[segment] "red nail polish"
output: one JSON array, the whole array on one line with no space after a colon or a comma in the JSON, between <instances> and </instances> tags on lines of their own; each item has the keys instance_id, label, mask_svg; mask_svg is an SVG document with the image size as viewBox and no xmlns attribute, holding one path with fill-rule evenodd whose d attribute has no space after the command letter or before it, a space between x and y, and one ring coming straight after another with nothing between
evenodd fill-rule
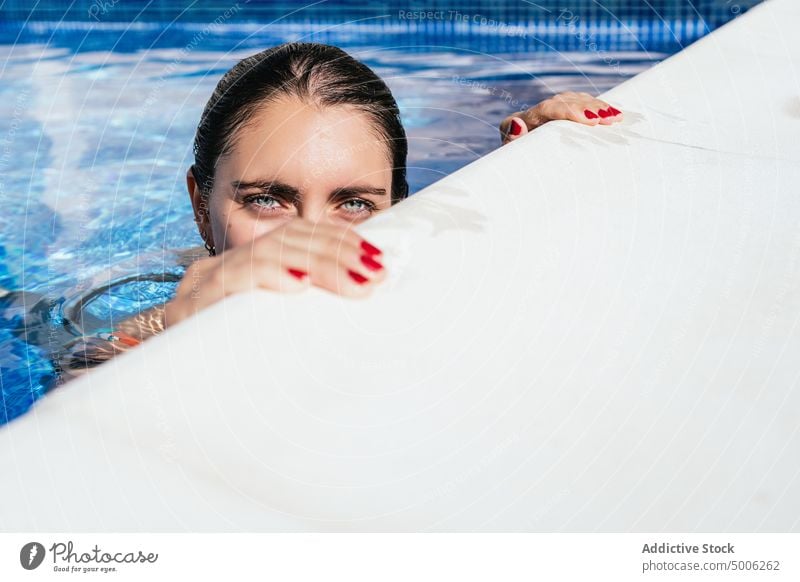
<instances>
[{"instance_id":1,"label":"red nail polish","mask_svg":"<svg viewBox=\"0 0 800 582\"><path fill-rule=\"evenodd\" d=\"M288 272L295 277L302 280L308 274L304 271L300 270L291 268L287 268Z\"/></svg>"},{"instance_id":2,"label":"red nail polish","mask_svg":"<svg viewBox=\"0 0 800 582\"><path fill-rule=\"evenodd\" d=\"M373 259L368 255L362 255L360 258L363 264L372 270L376 270L375 271L383 269L383 265Z\"/></svg>"},{"instance_id":3,"label":"red nail polish","mask_svg":"<svg viewBox=\"0 0 800 582\"><path fill-rule=\"evenodd\" d=\"M348 270L348 274L356 283L361 284L365 283L368 279L359 273L356 272L351 270Z\"/></svg>"},{"instance_id":4,"label":"red nail polish","mask_svg":"<svg viewBox=\"0 0 800 582\"><path fill-rule=\"evenodd\" d=\"M512 120L509 132L509 135L514 136L520 135L522 131L522 127L520 123L516 120Z\"/></svg>"},{"instance_id":5,"label":"red nail polish","mask_svg":"<svg viewBox=\"0 0 800 582\"><path fill-rule=\"evenodd\" d=\"M141 341L125 333L118 331L114 331L112 335L116 336L119 342L125 345L132 347L139 345Z\"/></svg>"},{"instance_id":6,"label":"red nail polish","mask_svg":"<svg viewBox=\"0 0 800 582\"><path fill-rule=\"evenodd\" d=\"M373 255L382 254L381 250L364 240L362 240L360 245L363 250L369 254Z\"/></svg>"},{"instance_id":7,"label":"red nail polish","mask_svg":"<svg viewBox=\"0 0 800 582\"><path fill-rule=\"evenodd\" d=\"M613 107L609 107L608 111L613 115L616 116L622 113L620 111L612 106Z\"/></svg>"},{"instance_id":8,"label":"red nail polish","mask_svg":"<svg viewBox=\"0 0 800 582\"><path fill-rule=\"evenodd\" d=\"M592 111L587 109L587 110L584 111L584 114L587 119L595 119L599 116L593 112Z\"/></svg>"},{"instance_id":9,"label":"red nail polish","mask_svg":"<svg viewBox=\"0 0 800 582\"><path fill-rule=\"evenodd\" d=\"M603 109L599 109L598 111L598 115L602 118L606 118L611 116L612 114L607 111Z\"/></svg>"}]
</instances>

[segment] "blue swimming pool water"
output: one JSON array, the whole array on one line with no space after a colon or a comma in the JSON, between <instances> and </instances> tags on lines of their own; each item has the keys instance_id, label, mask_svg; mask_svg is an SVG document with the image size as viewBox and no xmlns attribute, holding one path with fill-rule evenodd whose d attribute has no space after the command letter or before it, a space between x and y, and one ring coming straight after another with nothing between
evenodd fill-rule
<instances>
[{"instance_id":1,"label":"blue swimming pool water","mask_svg":"<svg viewBox=\"0 0 800 582\"><path fill-rule=\"evenodd\" d=\"M579 37L568 27L505 29L433 21L399 22L392 26L353 22L346 25L305 21L292 23L222 22L211 31L202 23L84 21L80 22L10 21L0 21L0 177L0 292L13 292L0 299L0 424L23 413L55 383L56 374L49 357L68 337L117 322L132 313L169 299L182 272L170 250L199 244L184 183L195 126L204 105L219 77L236 61L263 48L291 40L315 40L341 46L375 69L395 91L409 138L409 181L413 192L500 146L496 125L508 113L528 107L563 89L602 93L678 49L674 42L646 47L630 29L623 39L597 29L594 37ZM167 273L165 280L132 281L97 296L83 322L68 319L78 297L104 284L143 273Z\"/></svg>"}]
</instances>

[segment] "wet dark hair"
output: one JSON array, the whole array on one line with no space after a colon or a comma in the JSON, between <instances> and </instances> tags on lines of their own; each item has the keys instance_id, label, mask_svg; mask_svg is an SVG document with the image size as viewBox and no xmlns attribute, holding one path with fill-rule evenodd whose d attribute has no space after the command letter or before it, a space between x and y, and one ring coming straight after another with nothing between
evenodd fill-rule
<instances>
[{"instance_id":1,"label":"wet dark hair","mask_svg":"<svg viewBox=\"0 0 800 582\"><path fill-rule=\"evenodd\" d=\"M237 131L247 124L260 106L282 96L290 95L321 106L348 105L358 108L375 122L375 131L385 141L393 169L391 198L393 204L409 196L406 175L407 141L396 101L385 83L368 67L337 47L314 43L286 43L245 58L228 71L220 80L206 106L195 135L193 173L205 199L209 196L213 187L216 162L232 148Z\"/></svg>"}]
</instances>

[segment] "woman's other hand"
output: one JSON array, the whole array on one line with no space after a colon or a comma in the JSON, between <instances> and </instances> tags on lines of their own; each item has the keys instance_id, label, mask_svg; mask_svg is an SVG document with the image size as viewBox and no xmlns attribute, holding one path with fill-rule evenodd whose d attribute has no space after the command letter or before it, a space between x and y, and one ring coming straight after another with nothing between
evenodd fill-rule
<instances>
[{"instance_id":1,"label":"woman's other hand","mask_svg":"<svg viewBox=\"0 0 800 582\"><path fill-rule=\"evenodd\" d=\"M351 227L311 221L297 217L244 245L228 249L216 256L200 259L188 267L173 299L165 304L165 325L173 325L229 295L256 288L285 292L299 292L312 285L346 297L362 297L370 294L374 286L385 279L386 273L381 261L381 251L359 236Z\"/></svg>"},{"instance_id":2,"label":"woman's other hand","mask_svg":"<svg viewBox=\"0 0 800 582\"><path fill-rule=\"evenodd\" d=\"M609 125L622 121L623 117L622 112L604 101L598 99L587 93L565 92L554 96L525 111L515 113L505 119L500 125L501 137L504 145L539 127L548 121L559 120L567 120L588 125Z\"/></svg>"}]
</instances>

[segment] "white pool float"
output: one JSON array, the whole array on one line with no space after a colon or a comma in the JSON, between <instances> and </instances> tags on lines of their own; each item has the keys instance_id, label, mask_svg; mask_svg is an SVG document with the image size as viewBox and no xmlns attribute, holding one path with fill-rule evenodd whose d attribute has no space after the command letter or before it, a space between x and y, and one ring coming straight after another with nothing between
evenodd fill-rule
<instances>
[{"instance_id":1,"label":"white pool float","mask_svg":"<svg viewBox=\"0 0 800 582\"><path fill-rule=\"evenodd\" d=\"M800 48L794 39L800 8L794 0L772 0L604 96L627 114L621 126L591 128L554 122L468 166L365 224L360 230L386 252L390 278L368 301L346 300L316 289L297 297L258 291L228 299L44 398L30 413L0 430L0 528L4 531L365 531L388 530L623 531L787 531L800 529Z\"/></svg>"}]
</instances>

